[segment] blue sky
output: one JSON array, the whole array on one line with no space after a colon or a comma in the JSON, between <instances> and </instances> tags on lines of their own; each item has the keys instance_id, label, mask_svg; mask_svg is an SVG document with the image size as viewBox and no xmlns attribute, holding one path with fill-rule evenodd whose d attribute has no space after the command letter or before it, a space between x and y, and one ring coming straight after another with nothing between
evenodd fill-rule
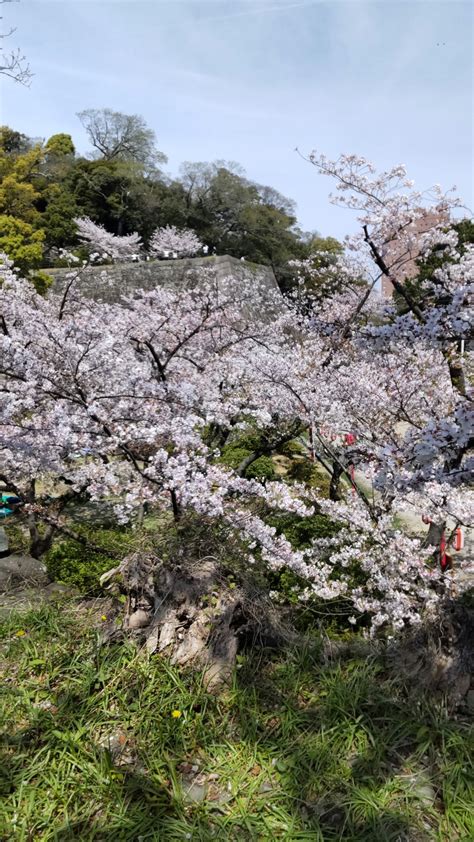
<instances>
[{"instance_id":1,"label":"blue sky","mask_svg":"<svg viewBox=\"0 0 474 842\"><path fill-rule=\"evenodd\" d=\"M17 26L10 45L20 44L36 74L29 90L2 79L0 106L0 121L33 136L47 137L59 131L71 132L79 152L87 149L87 141L75 113L87 107L108 107L127 113L140 113L157 133L159 148L168 155L167 172L176 174L181 161L237 160L251 179L271 185L297 201L299 221L304 228L341 236L355 227L350 211L331 207L326 198L332 185L294 152L296 146L305 154L315 148L331 157L343 151L366 155L382 167L403 162L420 188L438 183L447 188L455 184L469 208L473 206L472 154L473 150L473 6L471 2L419 0L329 0L120 0L25 0L3 7L4 23Z\"/></svg>"}]
</instances>

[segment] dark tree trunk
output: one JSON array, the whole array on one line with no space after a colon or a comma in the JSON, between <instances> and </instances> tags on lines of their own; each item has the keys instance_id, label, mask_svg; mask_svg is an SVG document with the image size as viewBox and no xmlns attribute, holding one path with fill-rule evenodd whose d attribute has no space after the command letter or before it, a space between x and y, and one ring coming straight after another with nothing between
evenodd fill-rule
<instances>
[{"instance_id":1,"label":"dark tree trunk","mask_svg":"<svg viewBox=\"0 0 474 842\"><path fill-rule=\"evenodd\" d=\"M36 559L40 559L42 555L50 549L56 530L53 525L47 525L42 536L40 533L33 513L28 516L28 523L30 538L29 554Z\"/></svg>"},{"instance_id":2,"label":"dark tree trunk","mask_svg":"<svg viewBox=\"0 0 474 842\"><path fill-rule=\"evenodd\" d=\"M342 499L341 486L341 480L343 473L343 467L338 463L340 462L333 461L332 466L332 470L330 483L329 490L329 496L332 501L339 501Z\"/></svg>"},{"instance_id":3,"label":"dark tree trunk","mask_svg":"<svg viewBox=\"0 0 474 842\"><path fill-rule=\"evenodd\" d=\"M428 532L424 542L424 546L433 546L436 548L432 557L435 564L441 565L442 558L441 557L441 541L446 529L446 521L441 522L431 522L429 526ZM450 569L451 565L451 557L446 553L446 563L443 569Z\"/></svg>"},{"instance_id":4,"label":"dark tree trunk","mask_svg":"<svg viewBox=\"0 0 474 842\"><path fill-rule=\"evenodd\" d=\"M170 492L174 521L177 522L181 519L181 508L179 504L178 498L175 491L172 489Z\"/></svg>"}]
</instances>

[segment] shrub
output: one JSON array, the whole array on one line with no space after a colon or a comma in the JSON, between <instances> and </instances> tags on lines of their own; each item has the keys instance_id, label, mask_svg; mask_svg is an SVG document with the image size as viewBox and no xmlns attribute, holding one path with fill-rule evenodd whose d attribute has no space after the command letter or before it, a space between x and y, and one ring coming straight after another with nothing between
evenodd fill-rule
<instances>
[{"instance_id":1,"label":"shrub","mask_svg":"<svg viewBox=\"0 0 474 842\"><path fill-rule=\"evenodd\" d=\"M228 466L236 470L244 459L258 446L258 436L243 436L235 441L223 447L219 461ZM269 480L275 479L276 475L273 463L271 457L267 456L261 456L250 465L245 474L247 478L255 478Z\"/></svg>"},{"instance_id":2,"label":"shrub","mask_svg":"<svg viewBox=\"0 0 474 842\"><path fill-rule=\"evenodd\" d=\"M251 478L257 478L263 480L272 480L276 478L276 475L272 459L268 456L262 456L250 465L246 472L246 477Z\"/></svg>"},{"instance_id":3,"label":"shrub","mask_svg":"<svg viewBox=\"0 0 474 842\"><path fill-rule=\"evenodd\" d=\"M47 568L48 573L53 580L76 587L81 593L95 595L101 592L99 582L100 576L115 565L131 551L135 537L130 530L104 530L89 531L85 534L95 546L103 548L104 552L93 550L79 542L72 539L68 539L57 542L53 546L43 558ZM81 529L82 535L87 531Z\"/></svg>"},{"instance_id":4,"label":"shrub","mask_svg":"<svg viewBox=\"0 0 474 842\"><path fill-rule=\"evenodd\" d=\"M22 525L21 523L15 522L14 517L9 520L7 518L6 521L1 524L5 529L8 539L9 545L9 549L12 554L28 554L29 548L29 539L27 531Z\"/></svg>"},{"instance_id":5,"label":"shrub","mask_svg":"<svg viewBox=\"0 0 474 842\"><path fill-rule=\"evenodd\" d=\"M266 518L266 522L270 525L275 527L278 534L283 534L290 542L295 549L304 549L310 546L311 542L317 538L325 538L335 536L339 530L339 525L331 520L325 515L319 514L315 514L309 517L302 517L296 514L288 513L283 514L277 513L272 513Z\"/></svg>"},{"instance_id":6,"label":"shrub","mask_svg":"<svg viewBox=\"0 0 474 842\"><path fill-rule=\"evenodd\" d=\"M34 286L36 290L39 294L44 295L53 282L53 278L44 271L39 269L30 275L30 279Z\"/></svg>"},{"instance_id":7,"label":"shrub","mask_svg":"<svg viewBox=\"0 0 474 842\"><path fill-rule=\"evenodd\" d=\"M295 457L300 457L305 456L306 452L307 452L304 447L301 443L295 440L291 440L286 442L276 449L278 453L291 459Z\"/></svg>"},{"instance_id":8,"label":"shrub","mask_svg":"<svg viewBox=\"0 0 474 842\"><path fill-rule=\"evenodd\" d=\"M288 472L288 478L310 485L315 481L317 473L314 463L307 459L299 459L293 460Z\"/></svg>"}]
</instances>

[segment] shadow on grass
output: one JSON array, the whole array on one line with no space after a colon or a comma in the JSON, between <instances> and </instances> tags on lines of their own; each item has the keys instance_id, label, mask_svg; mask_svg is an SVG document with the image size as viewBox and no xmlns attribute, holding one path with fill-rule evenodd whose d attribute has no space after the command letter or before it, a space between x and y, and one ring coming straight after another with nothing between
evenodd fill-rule
<instances>
[{"instance_id":1,"label":"shadow on grass","mask_svg":"<svg viewBox=\"0 0 474 842\"><path fill-rule=\"evenodd\" d=\"M445 709L424 694L409 695L381 658L348 655L327 664L316 644L312 649L265 650L254 645L240 655L233 685L217 696L207 693L199 674L171 667L165 658L142 654L126 643L99 648L90 627L80 630L74 617L48 607L10 623L7 659L11 672L5 694L9 714L0 743L0 838L7 840L106 842L184 841L261 842L277 839L289 842L454 842L474 838L470 817L469 771L471 767L468 722L448 716ZM190 803L183 794L181 767L198 762L202 775L219 779L211 785L229 798L212 800L209 789L202 801ZM122 734L134 761L127 763L102 743L103 735Z\"/></svg>"},{"instance_id":2,"label":"shadow on grass","mask_svg":"<svg viewBox=\"0 0 474 842\"><path fill-rule=\"evenodd\" d=\"M84 746L74 739L74 728L78 727L74 713L81 701L79 694L62 699L60 714L52 729L51 715L42 711L14 735L5 732L0 735L0 803L6 804L8 798L19 808L9 814L0 807L0 841L31 840L98 842L140 842L144 840L175 840L182 839L205 840L215 838L215 824L205 816L194 815L190 824L185 818L181 799L170 794L170 781L160 781L149 774L148 770L139 771L132 766L124 767L110 751L95 747L89 748L88 757L84 757ZM56 760L62 763L61 771L68 780L68 787L58 799L56 791L54 809L49 811L46 800L49 792L46 786L55 784L53 767ZM35 779L42 784L36 799L34 792ZM23 786L33 788L26 798ZM71 781L76 771L76 789ZM82 807L75 809L75 798ZM79 811L83 818L76 818ZM189 835L190 826L194 832Z\"/></svg>"},{"instance_id":3,"label":"shadow on grass","mask_svg":"<svg viewBox=\"0 0 474 842\"><path fill-rule=\"evenodd\" d=\"M267 797L277 804L283 793L291 800L302 831L309 832L308 839L359 842L423 842L434 839L474 839L470 805L473 782L470 753L474 747L468 722L448 715L442 704L434 702L429 693L410 696L401 683L388 675L381 659L353 659L325 665L315 652L287 652L285 661L271 653L249 653L237 676L240 738L258 746L260 752L271 757L275 771L274 780L269 782Z\"/></svg>"}]
</instances>

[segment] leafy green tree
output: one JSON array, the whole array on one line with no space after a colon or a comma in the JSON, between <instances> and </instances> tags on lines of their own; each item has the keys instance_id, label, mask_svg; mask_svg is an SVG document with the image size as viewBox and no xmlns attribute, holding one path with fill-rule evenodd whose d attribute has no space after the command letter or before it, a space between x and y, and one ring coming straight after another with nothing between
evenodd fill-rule
<instances>
[{"instance_id":1,"label":"leafy green tree","mask_svg":"<svg viewBox=\"0 0 474 842\"><path fill-rule=\"evenodd\" d=\"M16 155L7 156L8 164L8 171L12 173L18 181L28 181L32 183L34 179L40 176L41 172L41 166L44 159L44 152L41 144L36 144L29 147L26 151Z\"/></svg>"},{"instance_id":2,"label":"leafy green tree","mask_svg":"<svg viewBox=\"0 0 474 842\"><path fill-rule=\"evenodd\" d=\"M45 235L43 230L35 230L32 225L11 215L0 214L0 250L6 254L23 273L27 273L32 269L38 268L41 264L43 256L43 244Z\"/></svg>"},{"instance_id":3,"label":"leafy green tree","mask_svg":"<svg viewBox=\"0 0 474 842\"><path fill-rule=\"evenodd\" d=\"M235 161L217 160L213 162L184 162L180 168L180 176L179 181L184 190L186 204L188 208L195 206L202 207L206 206L212 186L220 171L225 171L233 175L241 177L243 179L245 175L244 169Z\"/></svg>"},{"instance_id":4,"label":"leafy green tree","mask_svg":"<svg viewBox=\"0 0 474 842\"><path fill-rule=\"evenodd\" d=\"M335 238L330 236L326 237L322 237L318 235L312 235L308 245L308 255L312 260L321 261L321 266L326 254L329 260L331 255L337 256L343 253L344 249L343 245Z\"/></svg>"},{"instance_id":5,"label":"leafy green tree","mask_svg":"<svg viewBox=\"0 0 474 842\"><path fill-rule=\"evenodd\" d=\"M75 164L75 148L71 136L67 134L61 133L52 136L46 143L43 148L44 155L41 170L45 180L42 185L42 189L46 189L52 182L61 183L66 187L65 183Z\"/></svg>"},{"instance_id":6,"label":"leafy green tree","mask_svg":"<svg viewBox=\"0 0 474 842\"><path fill-rule=\"evenodd\" d=\"M241 167L234 162L217 161L212 163L188 162L182 165L180 181L182 188L181 200L185 203L180 209L184 216L183 222L197 233L206 245L220 253L226 253L252 261L271 265L278 277L285 272L288 260L304 256L304 247L297 228L294 213L294 203L272 188L254 183L246 178Z\"/></svg>"},{"instance_id":7,"label":"leafy green tree","mask_svg":"<svg viewBox=\"0 0 474 842\"><path fill-rule=\"evenodd\" d=\"M6 213L33 224L39 222L40 216L35 206L35 202L39 197L39 195L31 183L18 181L14 174L10 174L3 179L0 185L0 213Z\"/></svg>"},{"instance_id":8,"label":"leafy green tree","mask_svg":"<svg viewBox=\"0 0 474 842\"><path fill-rule=\"evenodd\" d=\"M87 216L113 233L126 233L128 227L127 223L130 209L131 183L130 173L118 162L106 160L89 161L85 159L79 159L71 174L69 181L70 190L81 215Z\"/></svg>"},{"instance_id":9,"label":"leafy green tree","mask_svg":"<svg viewBox=\"0 0 474 842\"><path fill-rule=\"evenodd\" d=\"M41 219L38 207L40 195L35 183L36 178L40 175L40 167L43 156L41 147L37 146L22 152L13 152L7 153L4 149L0 149L0 213L17 218L36 227L40 226ZM6 144L11 148L11 143Z\"/></svg>"},{"instance_id":10,"label":"leafy green tree","mask_svg":"<svg viewBox=\"0 0 474 842\"><path fill-rule=\"evenodd\" d=\"M75 147L72 139L69 134L59 133L50 137L47 141L44 148L48 156L75 156Z\"/></svg>"},{"instance_id":11,"label":"leafy green tree","mask_svg":"<svg viewBox=\"0 0 474 842\"><path fill-rule=\"evenodd\" d=\"M95 222L102 225L110 232L121 236L137 231L146 243L155 229L161 225L172 223L182 224L182 219L177 217L172 211L173 200L167 202L168 188L159 178L145 177L135 164L117 160L111 161L78 159L67 180L67 188L71 193L80 215L89 217Z\"/></svg>"},{"instance_id":12,"label":"leafy green tree","mask_svg":"<svg viewBox=\"0 0 474 842\"><path fill-rule=\"evenodd\" d=\"M257 191L241 177L224 168L220 168L211 183L206 204L210 212L212 223L212 234L220 251L233 253L237 250L242 254L240 242L244 231L241 216L244 210L257 202Z\"/></svg>"},{"instance_id":13,"label":"leafy green tree","mask_svg":"<svg viewBox=\"0 0 474 842\"><path fill-rule=\"evenodd\" d=\"M12 129L8 126L0 126L0 149L7 154L18 154L26 152L30 148L31 144L29 138L25 135Z\"/></svg>"},{"instance_id":14,"label":"leafy green tree","mask_svg":"<svg viewBox=\"0 0 474 842\"><path fill-rule=\"evenodd\" d=\"M77 243L74 218L78 216L79 211L73 195L60 184L52 184L43 195L46 205L41 217L41 223L45 233L45 239L44 243L47 256L53 249L67 248Z\"/></svg>"},{"instance_id":15,"label":"leafy green tree","mask_svg":"<svg viewBox=\"0 0 474 842\"><path fill-rule=\"evenodd\" d=\"M277 275L283 269L288 260L297 256L298 250L298 244L297 237L292 229L295 221L285 213L270 205L262 204L254 204L243 209L239 217L239 221L242 227L242 245L248 258L258 263L270 264Z\"/></svg>"},{"instance_id":16,"label":"leafy green tree","mask_svg":"<svg viewBox=\"0 0 474 842\"><path fill-rule=\"evenodd\" d=\"M177 180L166 182L162 180L157 180L151 185L147 185L148 192L145 200L147 209L147 218L143 221L142 236L146 242L149 236L156 227L163 227L167 225L173 225L181 229L189 226L190 208L188 204L186 192L181 182Z\"/></svg>"}]
</instances>

